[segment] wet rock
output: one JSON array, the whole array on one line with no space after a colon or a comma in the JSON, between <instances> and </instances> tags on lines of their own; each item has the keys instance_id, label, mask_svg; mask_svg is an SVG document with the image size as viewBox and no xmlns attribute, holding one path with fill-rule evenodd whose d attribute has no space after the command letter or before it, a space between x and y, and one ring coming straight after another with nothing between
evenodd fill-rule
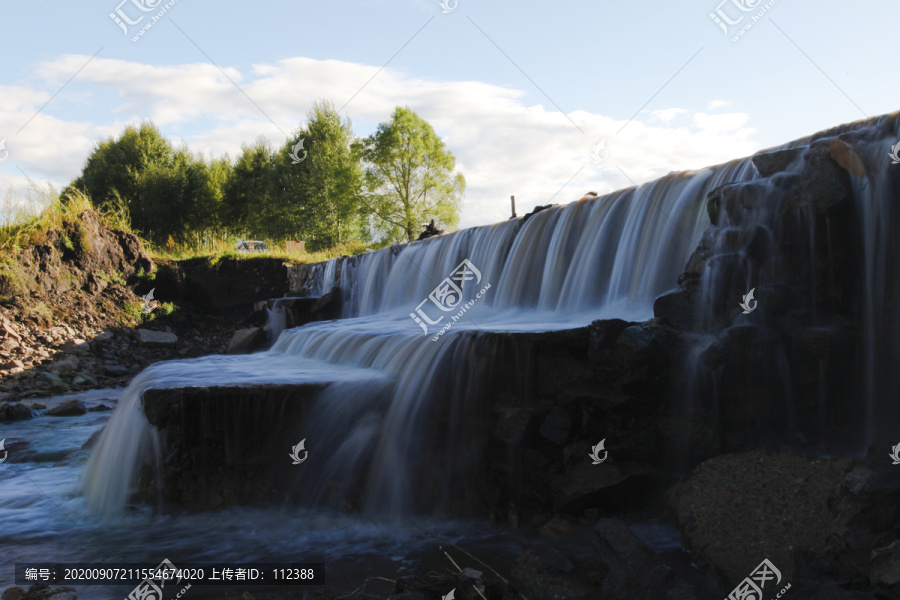
<instances>
[{"instance_id":1,"label":"wet rock","mask_svg":"<svg viewBox=\"0 0 900 600\"><path fill-rule=\"evenodd\" d=\"M111 377L120 377L130 375L131 371L126 367L119 365L106 365L101 368L101 373L106 376Z\"/></svg>"},{"instance_id":2,"label":"wet rock","mask_svg":"<svg viewBox=\"0 0 900 600\"><path fill-rule=\"evenodd\" d=\"M83 403L79 400L72 400L49 409L46 414L50 416L64 417L84 415L87 411Z\"/></svg>"},{"instance_id":3,"label":"wet rock","mask_svg":"<svg viewBox=\"0 0 900 600\"><path fill-rule=\"evenodd\" d=\"M494 437L502 441L509 446L514 447L518 447L528 436L530 432L534 429L535 415L533 411L527 408L517 408L515 409L501 410L496 423L493 433Z\"/></svg>"},{"instance_id":4,"label":"wet rock","mask_svg":"<svg viewBox=\"0 0 900 600\"><path fill-rule=\"evenodd\" d=\"M162 347L174 345L178 340L178 336L170 332L163 332L145 329L137 329L138 342L143 346L148 347Z\"/></svg>"},{"instance_id":5,"label":"wet rock","mask_svg":"<svg viewBox=\"0 0 900 600\"><path fill-rule=\"evenodd\" d=\"M837 487L851 459L811 459L807 457L756 451L744 454L731 454L707 460L696 468L692 474L669 491L669 500L688 546L701 565L712 565L731 582L739 582L762 561L757 548L766 548L766 556L789 580L800 555L812 555L826 552L826 540L830 534L829 498ZM863 565L856 573L865 571Z\"/></svg>"},{"instance_id":6,"label":"wet rock","mask_svg":"<svg viewBox=\"0 0 900 600\"><path fill-rule=\"evenodd\" d=\"M897 540L888 546L876 549L872 553L871 559L869 563L869 578L872 583L876 585L893 586L900 584L900 540Z\"/></svg>"},{"instance_id":7,"label":"wet rock","mask_svg":"<svg viewBox=\"0 0 900 600\"><path fill-rule=\"evenodd\" d=\"M539 429L541 435L552 442L557 445L564 445L569 436L572 426L572 417L566 410L560 407L555 407L545 418Z\"/></svg>"},{"instance_id":8,"label":"wet rock","mask_svg":"<svg viewBox=\"0 0 900 600\"><path fill-rule=\"evenodd\" d=\"M547 205L541 205L535 206L533 210L523 216L522 221L523 223L529 219L532 216L542 211L555 207L560 206L557 204L549 204Z\"/></svg>"},{"instance_id":9,"label":"wet rock","mask_svg":"<svg viewBox=\"0 0 900 600\"><path fill-rule=\"evenodd\" d=\"M617 519L606 518L598 521L593 528L596 534L594 548L608 573L603 583L600 596L604 598L628 598L634 600L654 600L661 597L672 575L670 569L658 562L652 550L641 542L628 528L623 522Z\"/></svg>"},{"instance_id":10,"label":"wet rock","mask_svg":"<svg viewBox=\"0 0 900 600\"><path fill-rule=\"evenodd\" d=\"M866 171L863 161L859 155L848 142L839 137L831 140L829 147L831 158L837 162L842 167L855 177L865 177Z\"/></svg>"},{"instance_id":11,"label":"wet rock","mask_svg":"<svg viewBox=\"0 0 900 600\"><path fill-rule=\"evenodd\" d=\"M93 447L99 439L105 429L105 425L93 433L91 435L85 442L81 447L81 449L89 449Z\"/></svg>"},{"instance_id":12,"label":"wet rock","mask_svg":"<svg viewBox=\"0 0 900 600\"><path fill-rule=\"evenodd\" d=\"M806 147L802 146L800 147L761 153L755 155L750 159L762 177L767 177L776 173L784 171L800 156Z\"/></svg>"},{"instance_id":13,"label":"wet rock","mask_svg":"<svg viewBox=\"0 0 900 600\"><path fill-rule=\"evenodd\" d=\"M0 404L0 421L12 421L27 420L33 418L32 412L29 407L20 403L10 403L4 402Z\"/></svg>"},{"instance_id":14,"label":"wet rock","mask_svg":"<svg viewBox=\"0 0 900 600\"><path fill-rule=\"evenodd\" d=\"M24 595L19 596L19 600L77 600L77 594L75 589L67 587L60 587L54 588L45 584L37 584L30 587Z\"/></svg>"},{"instance_id":15,"label":"wet rock","mask_svg":"<svg viewBox=\"0 0 900 600\"><path fill-rule=\"evenodd\" d=\"M104 404L100 404L95 406L88 408L88 412L103 412L107 411L112 410L111 407L108 406Z\"/></svg>"},{"instance_id":16,"label":"wet rock","mask_svg":"<svg viewBox=\"0 0 900 600\"><path fill-rule=\"evenodd\" d=\"M572 575L574 568L571 561L555 549L540 548L526 551L512 571L513 575L524 583L526 590L525 597L553 598L555 600L595 600L598 596L597 589L580 578Z\"/></svg>"},{"instance_id":17,"label":"wet rock","mask_svg":"<svg viewBox=\"0 0 900 600\"><path fill-rule=\"evenodd\" d=\"M696 321L695 309L696 293L694 287L680 287L668 291L657 297L654 302L654 316L664 321L667 325L684 330L689 330L694 328Z\"/></svg>"},{"instance_id":18,"label":"wet rock","mask_svg":"<svg viewBox=\"0 0 900 600\"><path fill-rule=\"evenodd\" d=\"M97 385L98 381L93 377L86 373L82 372L77 374L73 381L73 385Z\"/></svg>"},{"instance_id":19,"label":"wet rock","mask_svg":"<svg viewBox=\"0 0 900 600\"><path fill-rule=\"evenodd\" d=\"M40 403L34 402L32 402L27 405L33 410L43 410L47 408L46 405L44 405Z\"/></svg>"},{"instance_id":20,"label":"wet rock","mask_svg":"<svg viewBox=\"0 0 900 600\"><path fill-rule=\"evenodd\" d=\"M22 587L14 586L5 590L1 596L0 594L0 600L20 600L25 593L25 591Z\"/></svg>"},{"instance_id":21,"label":"wet rock","mask_svg":"<svg viewBox=\"0 0 900 600\"><path fill-rule=\"evenodd\" d=\"M249 328L236 330L228 346L227 354L242 354L251 352L264 346L266 342L266 334L264 329L260 327L253 327Z\"/></svg>"},{"instance_id":22,"label":"wet rock","mask_svg":"<svg viewBox=\"0 0 900 600\"><path fill-rule=\"evenodd\" d=\"M328 320L326 319L338 318L340 314L342 292L341 289L335 286L315 302L310 309L310 313L317 316L315 318Z\"/></svg>"},{"instance_id":23,"label":"wet rock","mask_svg":"<svg viewBox=\"0 0 900 600\"><path fill-rule=\"evenodd\" d=\"M622 488L638 485L645 474L638 469L634 470L607 462L600 465L594 465L586 461L554 479L551 484L552 501L556 510L576 513L592 507L609 504L615 504L628 496Z\"/></svg>"},{"instance_id":24,"label":"wet rock","mask_svg":"<svg viewBox=\"0 0 900 600\"><path fill-rule=\"evenodd\" d=\"M611 353L615 343L622 331L632 323L619 319L610 319L594 321L589 328L589 355L592 361L601 361L607 359Z\"/></svg>"}]
</instances>

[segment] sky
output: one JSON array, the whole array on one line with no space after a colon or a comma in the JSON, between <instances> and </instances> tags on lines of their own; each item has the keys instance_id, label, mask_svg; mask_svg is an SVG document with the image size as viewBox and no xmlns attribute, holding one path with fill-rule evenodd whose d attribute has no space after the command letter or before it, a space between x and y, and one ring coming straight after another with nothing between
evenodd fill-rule
<instances>
[{"instance_id":1,"label":"sky","mask_svg":"<svg viewBox=\"0 0 900 600\"><path fill-rule=\"evenodd\" d=\"M589 190L602 194L655 179L672 171L695 170L751 154L830 127L900 109L895 23L900 22L900 2L884 0L824 3L807 0L556 1L426 0L361 0L236 2L229 0L84 0L77 2L0 0L0 142L0 198L23 200L30 189L61 188L76 177L98 141L120 134L125 126L151 119L168 139L207 156L228 154L232 159L262 135L277 146L295 138L314 100L329 99L353 124L355 135L367 136L399 106L408 106L434 126L468 181L460 221L461 228L501 221L510 216L509 195L515 195L519 216L537 205L572 202Z\"/></svg>"}]
</instances>

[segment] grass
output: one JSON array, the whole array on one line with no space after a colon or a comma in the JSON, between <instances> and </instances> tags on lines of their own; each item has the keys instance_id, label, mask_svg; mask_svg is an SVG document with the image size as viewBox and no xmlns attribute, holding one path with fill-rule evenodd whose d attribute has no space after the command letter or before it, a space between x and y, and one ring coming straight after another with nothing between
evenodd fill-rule
<instances>
[{"instance_id":1,"label":"grass","mask_svg":"<svg viewBox=\"0 0 900 600\"><path fill-rule=\"evenodd\" d=\"M262 258L274 258L291 262L305 264L319 262L346 255L358 255L370 250L377 249L381 246L359 242L353 242L337 245L331 248L315 252L286 252L284 242L267 239L259 241L264 241L270 250L266 253L256 252L240 252L235 249L237 241L217 240L206 246L177 245L169 248L160 248L145 244L149 254L155 259L162 259L178 261L194 258L207 258L211 266L215 266L224 259L246 260Z\"/></svg>"},{"instance_id":2,"label":"grass","mask_svg":"<svg viewBox=\"0 0 900 600\"><path fill-rule=\"evenodd\" d=\"M10 191L0 205L0 268L6 270L13 269L16 254L26 247L47 242L47 233L53 230L62 232L64 245L72 251L91 252L91 242L89 234L80 222L80 215L86 210L94 208L88 197L79 192L68 193L64 201L52 188L43 190L34 186L22 200ZM224 259L244 260L265 257L305 264L319 262L346 255L356 255L385 246L387 244L367 244L363 242L350 242L314 252L286 252L284 240L264 239L270 251L266 253L236 252L237 238L209 240L206 244L176 244L171 239L164 246L157 246L142 238L142 245L153 259L173 260L206 257L213 267ZM108 211L97 211L102 221L110 228L135 233L130 229L128 210L123 200ZM153 279L153 273L139 273L139 279ZM71 223L73 227L67 235L64 223Z\"/></svg>"}]
</instances>

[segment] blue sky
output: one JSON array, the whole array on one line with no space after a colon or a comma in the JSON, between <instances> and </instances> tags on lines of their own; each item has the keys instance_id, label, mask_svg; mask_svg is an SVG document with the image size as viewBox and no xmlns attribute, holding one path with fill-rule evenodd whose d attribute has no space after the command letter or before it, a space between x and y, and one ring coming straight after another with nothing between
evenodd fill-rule
<instances>
[{"instance_id":1,"label":"blue sky","mask_svg":"<svg viewBox=\"0 0 900 600\"><path fill-rule=\"evenodd\" d=\"M795 0L727 0L664 2L561 1L557 2L446 0L453 10L444 14L438 0L360 0L247 2L178 0L134 43L130 38L171 0L91 0L75 3L0 0L0 37L5 51L0 66L0 134L9 153L0 165L0 198L24 198L30 180L59 187L76 177L97 140L120 133L124 125L152 118L168 138L205 154L239 153L241 145L262 136L279 145L302 125L312 100L327 98L352 119L357 135L367 135L399 105L408 105L436 126L469 181L460 224L467 227L508 218L509 195L516 194L520 214L540 203L573 201L589 190L605 193L678 170L696 169L755 152L831 126L900 109L895 23L900 22L900 2L827 3ZM125 34L109 15L118 8L132 21L145 17ZM709 15L717 11L736 23L725 34ZM759 12L766 11L736 42L730 39ZM603 139L608 150L595 162L590 150Z\"/></svg>"}]
</instances>

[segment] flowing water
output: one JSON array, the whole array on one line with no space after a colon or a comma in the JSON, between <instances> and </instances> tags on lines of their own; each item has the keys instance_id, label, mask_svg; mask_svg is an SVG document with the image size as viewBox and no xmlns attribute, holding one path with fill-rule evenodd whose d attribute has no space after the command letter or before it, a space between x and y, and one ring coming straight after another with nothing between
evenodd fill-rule
<instances>
[{"instance_id":1,"label":"flowing water","mask_svg":"<svg viewBox=\"0 0 900 600\"><path fill-rule=\"evenodd\" d=\"M144 371L122 392L114 414L92 413L76 420L42 419L3 427L6 437L26 439L42 452L8 462L0 471L0 541L13 551L7 562L52 556L53 560L101 561L224 560L332 559L345 570L385 560L400 569L420 565L416 554L440 536L472 544L496 544L514 555L519 543L485 523L439 519L447 496L465 493L459 475L481 458L480 449L469 442L463 428L491 374L492 339L483 332L558 330L583 326L599 318L650 319L654 297L671 288L708 225L706 195L721 184L752 180L757 174L748 158L691 173L677 173L638 187L541 211L528 219L469 229L411 244L329 262L314 268L314 295L341 288L341 319L291 329L276 305L272 320L284 328L271 350L240 357L215 357L160 363ZM362 512L352 515L332 513L325 490L308 478L302 508L233 509L213 514L177 512L159 516L149 507L129 507L128 498L141 461L160 461L159 439L139 408L144 389L283 381L332 383L315 399L308 423L307 448L317 439L320 457L309 468L346 483L367 468ZM896 362L900 323L883 298L900 296L897 207L884 199L897 196L900 177L888 167L854 186L865 228L867 381L871 424L881 405L898 422L885 394L900 390ZM876 164L890 134L900 132L894 116L873 126L867 160ZM443 456L437 476L426 477L419 456ZM106 428L90 456L77 448L103 424ZM440 423L432 421L434 404L452 407Z\"/></svg>"}]
</instances>

